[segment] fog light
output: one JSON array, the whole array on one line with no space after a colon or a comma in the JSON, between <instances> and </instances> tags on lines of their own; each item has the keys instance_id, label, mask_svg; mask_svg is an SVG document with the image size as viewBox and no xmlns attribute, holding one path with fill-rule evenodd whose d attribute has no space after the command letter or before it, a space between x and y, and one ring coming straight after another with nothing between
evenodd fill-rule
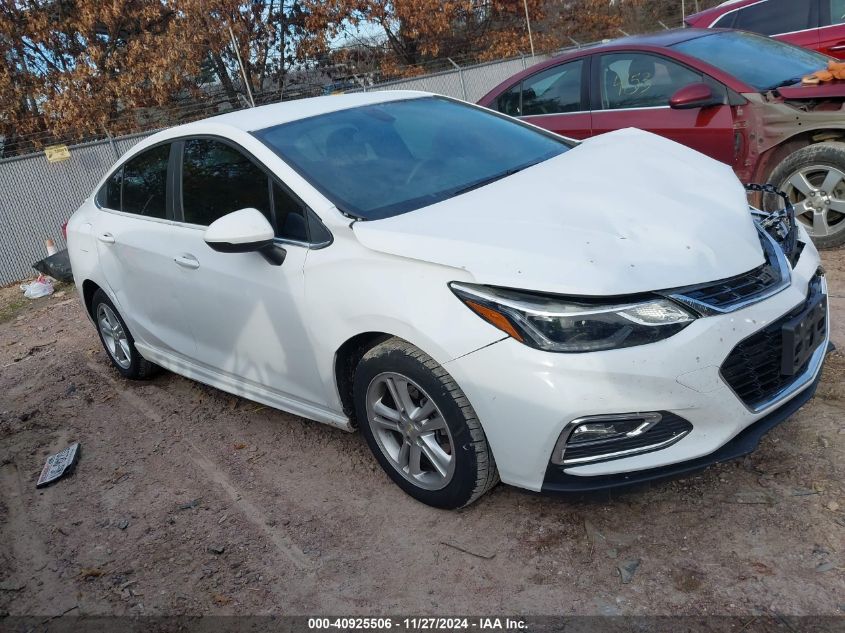
<instances>
[{"instance_id":1,"label":"fog light","mask_svg":"<svg viewBox=\"0 0 845 633\"><path fill-rule=\"evenodd\" d=\"M574 420L564 428L555 446L551 461L557 465L574 465L620 458L664 448L678 441L692 430L692 426L687 420L668 412L649 412L643 413L591 416Z\"/></svg>"},{"instance_id":2,"label":"fog light","mask_svg":"<svg viewBox=\"0 0 845 633\"><path fill-rule=\"evenodd\" d=\"M654 413L627 419L614 418L606 422L592 421L575 426L566 444L582 444L619 438L620 436L629 437L634 437L643 433L660 421L660 414Z\"/></svg>"}]
</instances>

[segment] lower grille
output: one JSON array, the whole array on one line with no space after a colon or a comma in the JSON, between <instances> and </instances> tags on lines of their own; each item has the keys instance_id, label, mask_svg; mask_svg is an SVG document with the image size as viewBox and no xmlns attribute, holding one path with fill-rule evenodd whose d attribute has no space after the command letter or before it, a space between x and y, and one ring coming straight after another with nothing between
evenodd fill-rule
<instances>
[{"instance_id":1,"label":"lower grille","mask_svg":"<svg viewBox=\"0 0 845 633\"><path fill-rule=\"evenodd\" d=\"M807 300L800 306L738 344L723 363L721 369L721 376L746 406L753 409L760 408L775 398L803 375L807 371L811 358L807 359L796 371L784 373L783 362L783 326L800 314L811 304L821 292L821 278L818 274L811 282Z\"/></svg>"},{"instance_id":2,"label":"lower grille","mask_svg":"<svg viewBox=\"0 0 845 633\"><path fill-rule=\"evenodd\" d=\"M693 429L691 423L677 415L667 412L660 412L661 420L644 433L636 436L578 444L566 444L563 456L563 465L600 461L630 456L664 448L680 439Z\"/></svg>"}]
</instances>

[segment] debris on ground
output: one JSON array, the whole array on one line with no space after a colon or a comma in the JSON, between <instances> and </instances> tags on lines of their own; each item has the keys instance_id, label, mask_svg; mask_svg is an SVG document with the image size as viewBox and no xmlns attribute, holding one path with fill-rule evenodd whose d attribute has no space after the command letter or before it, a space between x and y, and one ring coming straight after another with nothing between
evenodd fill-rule
<instances>
[{"instance_id":1,"label":"debris on ground","mask_svg":"<svg viewBox=\"0 0 845 633\"><path fill-rule=\"evenodd\" d=\"M207 548L207 552L217 555L222 555L225 551L225 546L219 545L212 545Z\"/></svg>"},{"instance_id":2,"label":"debris on ground","mask_svg":"<svg viewBox=\"0 0 845 633\"><path fill-rule=\"evenodd\" d=\"M62 477L71 473L75 467L80 455L80 444L76 442L57 454L51 455L47 460L43 468L36 485L37 488L42 488L52 483Z\"/></svg>"},{"instance_id":3,"label":"debris on ground","mask_svg":"<svg viewBox=\"0 0 845 633\"><path fill-rule=\"evenodd\" d=\"M629 584L632 580L641 563L641 559L632 559L620 563L617 567L621 580L622 584Z\"/></svg>"},{"instance_id":4,"label":"debris on ground","mask_svg":"<svg viewBox=\"0 0 845 633\"><path fill-rule=\"evenodd\" d=\"M32 267L38 272L61 281L70 282L74 281L68 251L67 249L63 249L35 263Z\"/></svg>"},{"instance_id":5,"label":"debris on ground","mask_svg":"<svg viewBox=\"0 0 845 633\"><path fill-rule=\"evenodd\" d=\"M43 275L39 275L39 277L34 281L27 284L21 284L20 289L24 292L24 296L30 299L34 299L50 295L55 291L51 280Z\"/></svg>"},{"instance_id":6,"label":"debris on ground","mask_svg":"<svg viewBox=\"0 0 845 633\"><path fill-rule=\"evenodd\" d=\"M188 502L179 505L178 509L181 511L188 510L199 506L201 500L199 497Z\"/></svg>"},{"instance_id":7,"label":"debris on ground","mask_svg":"<svg viewBox=\"0 0 845 633\"><path fill-rule=\"evenodd\" d=\"M479 547L474 547L475 552L466 547L453 543L445 541L441 541L442 545L446 546L478 558L489 560L494 558L496 554L484 551L479 551Z\"/></svg>"}]
</instances>

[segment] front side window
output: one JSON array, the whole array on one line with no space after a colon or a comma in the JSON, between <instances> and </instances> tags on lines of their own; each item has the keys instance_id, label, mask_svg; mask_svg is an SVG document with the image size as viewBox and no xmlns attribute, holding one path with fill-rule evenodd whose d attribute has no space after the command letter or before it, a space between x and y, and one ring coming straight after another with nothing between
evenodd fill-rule
<instances>
[{"instance_id":1,"label":"front side window","mask_svg":"<svg viewBox=\"0 0 845 633\"><path fill-rule=\"evenodd\" d=\"M207 226L226 214L246 208L258 209L271 221L269 182L267 174L237 149L219 141L208 139L191 139L185 141L182 170L182 205L185 222L202 226Z\"/></svg>"},{"instance_id":2,"label":"front side window","mask_svg":"<svg viewBox=\"0 0 845 633\"><path fill-rule=\"evenodd\" d=\"M764 91L800 82L802 77L827 67L829 58L821 54L776 40L749 33L735 32L721 32L695 38L673 45L676 50L701 60L731 75L760 91Z\"/></svg>"},{"instance_id":3,"label":"front side window","mask_svg":"<svg viewBox=\"0 0 845 633\"><path fill-rule=\"evenodd\" d=\"M522 81L522 113L525 116L577 112L582 110L581 103L581 94L583 59L554 67Z\"/></svg>"},{"instance_id":4,"label":"front side window","mask_svg":"<svg viewBox=\"0 0 845 633\"><path fill-rule=\"evenodd\" d=\"M441 97L425 97L383 103L341 110L279 125L254 132L255 136L279 155L343 212L364 219L386 218L434 204L477 188L565 152L570 147L565 140L486 110Z\"/></svg>"},{"instance_id":5,"label":"front side window","mask_svg":"<svg viewBox=\"0 0 845 633\"><path fill-rule=\"evenodd\" d=\"M167 176L170 150L170 144L164 144L143 152L131 159L122 168L122 200L121 211L148 217L165 219L166 215ZM110 184L109 189L109 197L110 203L114 201L112 188Z\"/></svg>"},{"instance_id":6,"label":"front side window","mask_svg":"<svg viewBox=\"0 0 845 633\"><path fill-rule=\"evenodd\" d=\"M702 75L660 56L638 53L603 54L600 61L601 84L601 101L602 109L618 109L668 106L670 97L679 89L692 83L702 81Z\"/></svg>"},{"instance_id":7,"label":"front side window","mask_svg":"<svg viewBox=\"0 0 845 633\"><path fill-rule=\"evenodd\" d=\"M751 31L765 35L775 35L815 28L817 25L811 14L811 0L767 0L739 10L733 24L734 28Z\"/></svg>"}]
</instances>

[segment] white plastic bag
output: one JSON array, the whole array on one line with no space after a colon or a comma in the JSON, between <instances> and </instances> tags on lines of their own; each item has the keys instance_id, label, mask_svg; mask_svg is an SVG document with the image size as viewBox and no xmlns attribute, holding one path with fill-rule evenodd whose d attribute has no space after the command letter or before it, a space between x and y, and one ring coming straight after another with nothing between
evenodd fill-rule
<instances>
[{"instance_id":1,"label":"white plastic bag","mask_svg":"<svg viewBox=\"0 0 845 633\"><path fill-rule=\"evenodd\" d=\"M24 291L24 296L27 298L33 299L51 295L54 291L53 285L51 280L43 275L39 275L39 277L34 281L28 284L24 284L19 287Z\"/></svg>"}]
</instances>

